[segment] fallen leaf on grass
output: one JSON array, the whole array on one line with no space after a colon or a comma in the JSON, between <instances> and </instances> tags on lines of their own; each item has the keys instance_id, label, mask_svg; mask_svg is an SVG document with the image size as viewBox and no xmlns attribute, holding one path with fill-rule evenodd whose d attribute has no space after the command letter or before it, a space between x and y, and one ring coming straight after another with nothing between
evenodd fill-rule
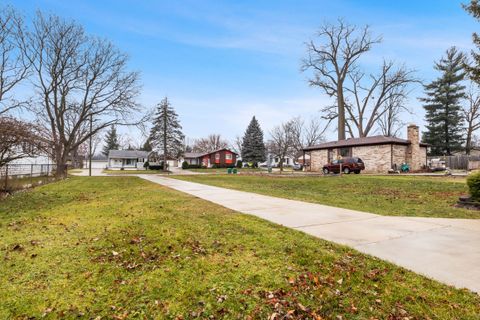
<instances>
[{"instance_id":1,"label":"fallen leaf on grass","mask_svg":"<svg viewBox=\"0 0 480 320\"><path fill-rule=\"evenodd\" d=\"M20 244L16 244L12 247L11 251L23 251L24 249L24 247Z\"/></svg>"}]
</instances>

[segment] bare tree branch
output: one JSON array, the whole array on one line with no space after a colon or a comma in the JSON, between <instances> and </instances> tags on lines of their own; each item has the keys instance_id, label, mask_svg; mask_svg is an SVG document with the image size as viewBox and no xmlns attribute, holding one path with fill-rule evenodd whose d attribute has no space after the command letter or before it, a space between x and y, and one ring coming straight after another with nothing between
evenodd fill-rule
<instances>
[{"instance_id":1,"label":"bare tree branch","mask_svg":"<svg viewBox=\"0 0 480 320\"><path fill-rule=\"evenodd\" d=\"M462 110L465 119L467 135L466 136L466 154L469 155L473 146L473 138L474 134L480 127L480 101L479 86L471 81L469 89L466 93L466 102Z\"/></svg>"},{"instance_id":2,"label":"bare tree branch","mask_svg":"<svg viewBox=\"0 0 480 320\"><path fill-rule=\"evenodd\" d=\"M220 134L211 134L207 136L209 137L198 139L194 142L193 148L193 152L211 152L220 149L228 148L229 144L228 140L223 139Z\"/></svg>"},{"instance_id":3,"label":"bare tree branch","mask_svg":"<svg viewBox=\"0 0 480 320\"><path fill-rule=\"evenodd\" d=\"M316 35L318 39L318 43L311 41L306 43L307 51L307 56L302 62L302 72L310 70L314 73L309 80L310 86L320 87L328 95L337 99L336 111L338 123L338 139L341 140L345 139L345 111L344 84L348 75L356 69L356 62L364 53L369 51L374 44L381 42L381 37L372 38L368 25L360 29L355 26L345 23L342 19L338 19L337 24L324 23L319 29Z\"/></svg>"},{"instance_id":4,"label":"bare tree branch","mask_svg":"<svg viewBox=\"0 0 480 320\"><path fill-rule=\"evenodd\" d=\"M24 25L21 16L11 7L0 8L0 115L3 115L12 110L18 107L25 105L26 101L19 101L14 98L12 94L13 89L29 75L29 64L27 59L25 59L23 50L21 50L25 43L24 34Z\"/></svg>"},{"instance_id":5,"label":"bare tree branch","mask_svg":"<svg viewBox=\"0 0 480 320\"><path fill-rule=\"evenodd\" d=\"M140 111L135 99L139 93L138 72L127 72L127 57L107 41L87 36L82 27L74 22L66 21L54 15L47 16L37 13L32 31L27 34L28 45L22 49L32 66L34 74L33 84L39 99L36 111L39 119L51 132L58 175L65 175L66 171L65 164L68 154L75 150L91 136L114 124L122 125L135 123L133 114Z\"/></svg>"},{"instance_id":6,"label":"bare tree branch","mask_svg":"<svg viewBox=\"0 0 480 320\"><path fill-rule=\"evenodd\" d=\"M283 165L285 161L285 158L289 156L294 157L296 153L296 147L295 149L296 141L297 137L296 136L295 120L290 120L276 127L270 132L271 140L267 142L267 149L269 153L276 157L280 159L279 163L279 167L281 172L283 171Z\"/></svg>"},{"instance_id":7,"label":"bare tree branch","mask_svg":"<svg viewBox=\"0 0 480 320\"><path fill-rule=\"evenodd\" d=\"M7 117L0 117L0 168L10 162L20 159L34 156L42 154L49 153L50 149L50 145L47 137L43 136L43 132L35 125Z\"/></svg>"}]
</instances>

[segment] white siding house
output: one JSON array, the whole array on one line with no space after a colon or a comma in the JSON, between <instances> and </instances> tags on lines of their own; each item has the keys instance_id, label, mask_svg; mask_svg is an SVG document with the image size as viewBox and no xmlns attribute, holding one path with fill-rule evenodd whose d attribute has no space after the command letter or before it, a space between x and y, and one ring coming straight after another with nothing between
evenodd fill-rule
<instances>
[{"instance_id":1,"label":"white siding house","mask_svg":"<svg viewBox=\"0 0 480 320\"><path fill-rule=\"evenodd\" d=\"M92 157L92 169L106 169L108 166L108 157L103 155L96 155ZM85 161L85 168L89 169L89 161L88 156Z\"/></svg>"},{"instance_id":2,"label":"white siding house","mask_svg":"<svg viewBox=\"0 0 480 320\"><path fill-rule=\"evenodd\" d=\"M113 169L140 170L144 170L144 165L148 160L149 152L144 151L132 150L110 150L108 157L108 169ZM92 166L93 169L93 163Z\"/></svg>"}]
</instances>

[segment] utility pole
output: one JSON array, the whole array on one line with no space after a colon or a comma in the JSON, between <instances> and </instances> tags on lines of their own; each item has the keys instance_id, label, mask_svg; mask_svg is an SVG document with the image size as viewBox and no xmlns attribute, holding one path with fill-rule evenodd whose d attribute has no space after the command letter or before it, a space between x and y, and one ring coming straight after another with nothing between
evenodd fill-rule
<instances>
[{"instance_id":1,"label":"utility pole","mask_svg":"<svg viewBox=\"0 0 480 320\"><path fill-rule=\"evenodd\" d=\"M89 146L89 176L93 175L92 174L92 130L93 132L92 128L93 124L92 114L90 114L90 129Z\"/></svg>"},{"instance_id":2,"label":"utility pole","mask_svg":"<svg viewBox=\"0 0 480 320\"><path fill-rule=\"evenodd\" d=\"M168 100L166 100L164 105L163 108L163 120L164 124L163 129L164 130L163 135L163 153L164 159L163 166L163 170L167 171L167 134L168 130L167 125L168 123L167 118L168 104Z\"/></svg>"}]
</instances>

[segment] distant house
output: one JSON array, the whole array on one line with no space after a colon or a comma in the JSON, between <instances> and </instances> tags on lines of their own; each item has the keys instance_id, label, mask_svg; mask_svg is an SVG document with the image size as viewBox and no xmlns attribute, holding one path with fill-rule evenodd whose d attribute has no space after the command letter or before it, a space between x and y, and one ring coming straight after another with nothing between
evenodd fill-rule
<instances>
[{"instance_id":1,"label":"distant house","mask_svg":"<svg viewBox=\"0 0 480 320\"><path fill-rule=\"evenodd\" d=\"M108 169L136 169L140 170L144 169L144 163L148 160L149 152L145 151L131 150L110 150L108 156ZM92 166L93 169L93 163Z\"/></svg>"},{"instance_id":2,"label":"distant house","mask_svg":"<svg viewBox=\"0 0 480 320\"><path fill-rule=\"evenodd\" d=\"M150 152L148 157L149 165L151 166L155 165L160 166L162 162L163 164L164 158L163 154L159 154L156 152ZM167 165L169 168L176 167L180 167L178 166L182 163L179 163L179 159L173 157L167 156Z\"/></svg>"},{"instance_id":3,"label":"distant house","mask_svg":"<svg viewBox=\"0 0 480 320\"><path fill-rule=\"evenodd\" d=\"M294 158L289 156L285 156L284 160L283 165L284 166L286 167L295 165L295 160ZM274 167L278 167L280 164L280 157L270 154L269 156L271 157L271 166ZM264 166L268 166L268 155L267 157L267 161L258 164L261 166L264 167Z\"/></svg>"},{"instance_id":4,"label":"distant house","mask_svg":"<svg viewBox=\"0 0 480 320\"><path fill-rule=\"evenodd\" d=\"M419 139L419 128L415 125L409 125L407 129L407 140L394 137L384 136L375 136L349 139L324 143L305 148L304 153L310 157L310 167L306 170L315 171L321 171L325 164L341 157L359 157L365 162L365 172L378 173L386 173L389 169L396 168L400 168L401 163L407 163L413 171L421 169L427 165L427 144L421 143Z\"/></svg>"},{"instance_id":5,"label":"distant house","mask_svg":"<svg viewBox=\"0 0 480 320\"><path fill-rule=\"evenodd\" d=\"M102 154L98 155L96 155L92 156L92 169L106 169L108 166L108 157ZM89 169L89 161L88 156L85 161L85 168Z\"/></svg>"},{"instance_id":6,"label":"distant house","mask_svg":"<svg viewBox=\"0 0 480 320\"><path fill-rule=\"evenodd\" d=\"M201 163L201 158L205 153L187 152L186 151L183 157L183 161L185 161L190 165L200 165Z\"/></svg>"},{"instance_id":7,"label":"distant house","mask_svg":"<svg viewBox=\"0 0 480 320\"><path fill-rule=\"evenodd\" d=\"M228 149L221 149L210 152L202 153L185 153L183 159L185 161L191 165L198 165L203 166L209 168L215 166L221 167L232 166L236 164L237 157L236 153Z\"/></svg>"}]
</instances>

